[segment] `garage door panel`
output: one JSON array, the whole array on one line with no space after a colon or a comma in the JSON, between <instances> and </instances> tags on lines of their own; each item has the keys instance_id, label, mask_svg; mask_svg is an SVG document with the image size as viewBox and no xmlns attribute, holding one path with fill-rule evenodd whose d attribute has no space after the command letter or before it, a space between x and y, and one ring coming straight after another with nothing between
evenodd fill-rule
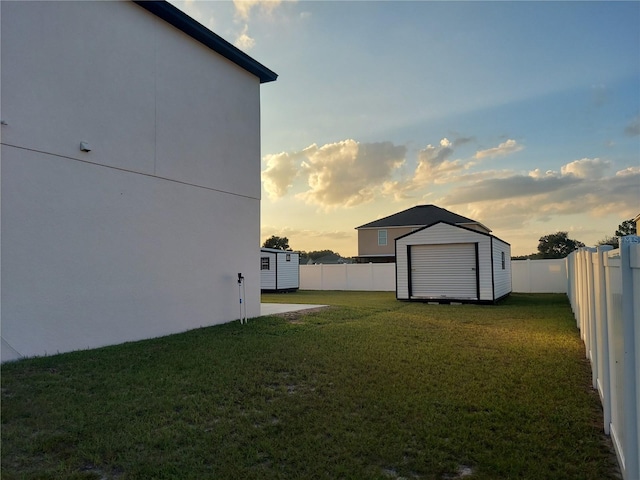
<instances>
[{"instance_id":1,"label":"garage door panel","mask_svg":"<svg viewBox=\"0 0 640 480\"><path fill-rule=\"evenodd\" d=\"M476 257L476 248L474 243L460 244L411 245L411 298L458 299L466 299L475 300L479 297L477 292Z\"/></svg>"}]
</instances>

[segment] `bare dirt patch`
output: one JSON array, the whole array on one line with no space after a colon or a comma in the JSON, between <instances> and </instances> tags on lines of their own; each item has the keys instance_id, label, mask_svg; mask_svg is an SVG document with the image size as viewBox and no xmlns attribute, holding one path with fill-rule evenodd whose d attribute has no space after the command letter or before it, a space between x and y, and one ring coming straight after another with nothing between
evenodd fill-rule
<instances>
[{"instance_id":1,"label":"bare dirt patch","mask_svg":"<svg viewBox=\"0 0 640 480\"><path fill-rule=\"evenodd\" d=\"M275 315L286 319L290 323L295 324L299 324L304 323L304 317L310 314L316 313L333 307L329 306L321 306L323 307L318 307L301 310L276 314Z\"/></svg>"}]
</instances>

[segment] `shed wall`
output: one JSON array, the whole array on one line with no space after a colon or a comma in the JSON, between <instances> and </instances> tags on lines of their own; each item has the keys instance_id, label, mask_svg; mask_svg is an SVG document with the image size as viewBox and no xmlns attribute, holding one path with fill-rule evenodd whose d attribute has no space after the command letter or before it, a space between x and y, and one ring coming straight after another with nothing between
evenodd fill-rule
<instances>
[{"instance_id":1,"label":"shed wall","mask_svg":"<svg viewBox=\"0 0 640 480\"><path fill-rule=\"evenodd\" d=\"M262 260L261 263L260 277L261 281L261 290L275 290L276 286L276 263L277 259L276 257L276 253L270 252L261 251L260 255L261 259L264 258L269 258L269 269L262 269Z\"/></svg>"},{"instance_id":2,"label":"shed wall","mask_svg":"<svg viewBox=\"0 0 640 480\"><path fill-rule=\"evenodd\" d=\"M287 253L277 253L278 260L277 267L277 284L276 288L281 290L288 289L295 289L299 288L299 253L287 252L290 256L290 260L286 261Z\"/></svg>"},{"instance_id":3,"label":"shed wall","mask_svg":"<svg viewBox=\"0 0 640 480\"><path fill-rule=\"evenodd\" d=\"M494 299L498 299L512 292L511 259L511 249L510 245L494 237L492 239L494 286ZM504 254L504 270L502 266L502 254Z\"/></svg>"}]
</instances>

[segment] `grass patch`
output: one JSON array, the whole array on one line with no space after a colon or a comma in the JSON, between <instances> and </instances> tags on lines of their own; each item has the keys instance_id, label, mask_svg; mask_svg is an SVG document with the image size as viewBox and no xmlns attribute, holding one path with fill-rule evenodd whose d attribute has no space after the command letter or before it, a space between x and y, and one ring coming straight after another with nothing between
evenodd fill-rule
<instances>
[{"instance_id":1,"label":"grass patch","mask_svg":"<svg viewBox=\"0 0 640 480\"><path fill-rule=\"evenodd\" d=\"M601 412L597 395L590 387L590 369L566 299L563 295L514 295L497 306L443 305L397 302L391 292L302 292L264 295L263 302L329 304L333 307L294 318L271 316L249 321L248 325L233 323L145 341L6 364L2 366L2 478L157 479L277 479L310 478L379 479L400 478L433 479L617 479L615 461L601 427Z\"/></svg>"}]
</instances>

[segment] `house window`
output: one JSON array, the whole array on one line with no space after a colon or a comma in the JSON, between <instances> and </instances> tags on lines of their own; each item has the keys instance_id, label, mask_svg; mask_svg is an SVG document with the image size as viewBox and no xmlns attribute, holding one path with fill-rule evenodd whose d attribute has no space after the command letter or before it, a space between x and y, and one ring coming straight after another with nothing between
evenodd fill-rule
<instances>
[{"instance_id":1,"label":"house window","mask_svg":"<svg viewBox=\"0 0 640 480\"><path fill-rule=\"evenodd\" d=\"M291 254L287 253L286 256L286 262L290 262L291 260Z\"/></svg>"},{"instance_id":2,"label":"house window","mask_svg":"<svg viewBox=\"0 0 640 480\"><path fill-rule=\"evenodd\" d=\"M387 230L378 230L378 245L381 246L386 246L387 244Z\"/></svg>"},{"instance_id":3,"label":"house window","mask_svg":"<svg viewBox=\"0 0 640 480\"><path fill-rule=\"evenodd\" d=\"M261 270L269 270L270 268L270 258L268 257L261 257Z\"/></svg>"},{"instance_id":4,"label":"house window","mask_svg":"<svg viewBox=\"0 0 640 480\"><path fill-rule=\"evenodd\" d=\"M505 270L505 252L501 252L501 262L502 270Z\"/></svg>"}]
</instances>

